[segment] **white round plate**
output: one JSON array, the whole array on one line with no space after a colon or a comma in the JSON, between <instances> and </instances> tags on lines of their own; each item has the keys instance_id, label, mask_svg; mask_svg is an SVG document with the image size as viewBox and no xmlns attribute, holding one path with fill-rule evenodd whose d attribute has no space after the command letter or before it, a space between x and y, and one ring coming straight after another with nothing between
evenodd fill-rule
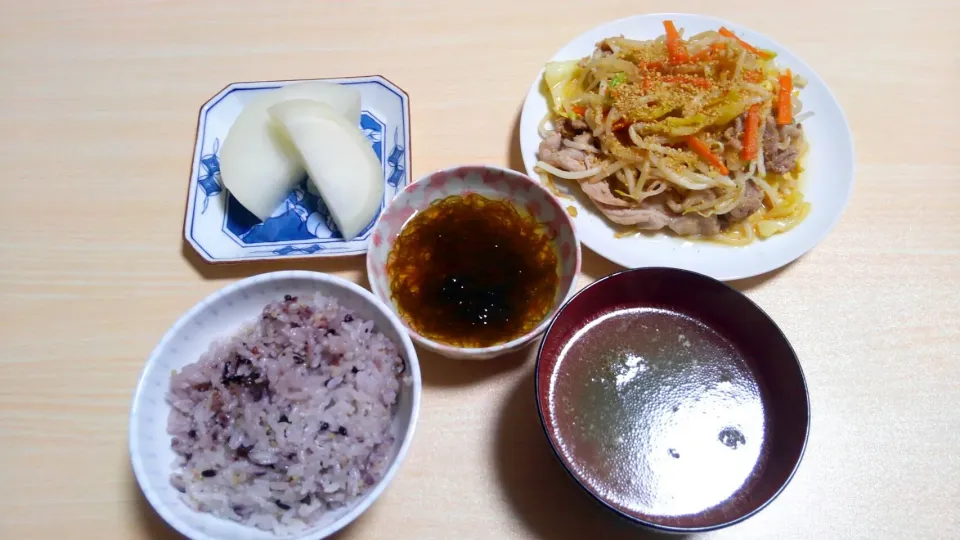
<instances>
[{"instance_id":1,"label":"white round plate","mask_svg":"<svg viewBox=\"0 0 960 540\"><path fill-rule=\"evenodd\" d=\"M854 182L854 150L850 128L838 102L820 77L796 55L768 37L733 23L709 16L670 13L634 16L603 24L575 38L552 57L551 61L575 59L590 55L599 40L618 35L636 39L652 39L664 33L663 21L669 19L688 35L725 26L752 45L777 52L777 63L810 81L800 94L804 111L813 111L815 115L802 123L810 145L802 181L805 199L813 204L810 215L792 230L745 246L729 246L707 242L687 240L664 233L648 234L617 238L614 229L583 196L578 196L575 201L563 200L563 205L577 208L576 227L581 242L600 255L627 268L662 266L691 270L722 280L740 279L769 272L798 258L822 240L835 225L848 201ZM543 69L533 82L524 104L519 129L522 155L527 173L533 178L539 178L534 168L540 138L537 127L548 110L547 100L541 92ZM557 184L564 191L576 195L564 182Z\"/></svg>"},{"instance_id":2,"label":"white round plate","mask_svg":"<svg viewBox=\"0 0 960 540\"><path fill-rule=\"evenodd\" d=\"M347 525L373 504L395 475L410 445L417 421L422 389L418 359L412 343L398 318L368 291L339 277L315 272L285 271L257 275L232 284L206 298L183 315L163 337L147 361L134 394L129 427L129 445L134 473L148 501L165 520L183 535L195 540L264 540L282 538L272 533L192 510L180 498L180 494L169 482L175 455L171 448L171 438L166 430L170 407L166 399L171 372L197 360L216 338L229 336L244 324L255 320L269 302L282 299L286 294L304 296L319 293L337 298L342 306L352 310L365 319L374 321L376 329L393 341L404 358L412 385L402 388L393 426L397 441L390 458L391 462L382 478L370 491L346 507L327 514L316 526L296 535L281 537L298 540L315 540L330 536Z\"/></svg>"}]
</instances>

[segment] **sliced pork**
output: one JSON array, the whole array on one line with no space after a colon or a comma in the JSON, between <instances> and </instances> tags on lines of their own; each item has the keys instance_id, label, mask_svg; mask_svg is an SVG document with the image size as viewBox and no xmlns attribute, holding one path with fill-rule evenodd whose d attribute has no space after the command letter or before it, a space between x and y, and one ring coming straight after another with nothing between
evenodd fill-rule
<instances>
[{"instance_id":1,"label":"sliced pork","mask_svg":"<svg viewBox=\"0 0 960 540\"><path fill-rule=\"evenodd\" d=\"M721 140L726 150L732 150L739 153L743 147L742 143L743 135L743 129L746 113L744 113L736 118L733 125L729 127L722 133Z\"/></svg>"},{"instance_id":2,"label":"sliced pork","mask_svg":"<svg viewBox=\"0 0 960 540\"><path fill-rule=\"evenodd\" d=\"M558 168L568 171L574 172L583 171L588 168L588 157L586 153L580 150L563 146L560 133L554 132L541 142L539 148L538 153L539 159Z\"/></svg>"},{"instance_id":3,"label":"sliced pork","mask_svg":"<svg viewBox=\"0 0 960 540\"><path fill-rule=\"evenodd\" d=\"M784 174L794 169L799 155L803 136L802 127L791 125L778 126L773 116L768 116L765 124L762 141L766 171L778 174Z\"/></svg>"},{"instance_id":4,"label":"sliced pork","mask_svg":"<svg viewBox=\"0 0 960 540\"><path fill-rule=\"evenodd\" d=\"M752 180L748 180L746 184L743 198L735 208L722 217L728 223L734 223L742 221L760 209L763 201L764 193Z\"/></svg>"},{"instance_id":5,"label":"sliced pork","mask_svg":"<svg viewBox=\"0 0 960 540\"><path fill-rule=\"evenodd\" d=\"M617 198L612 191L608 181L590 182L584 181L579 184L581 189L593 202L614 207L628 207L632 205L627 201Z\"/></svg>"},{"instance_id":6,"label":"sliced pork","mask_svg":"<svg viewBox=\"0 0 960 540\"><path fill-rule=\"evenodd\" d=\"M572 120L560 117L553 122L555 126L554 130L566 139L574 139L579 134L588 130L590 128L583 119L574 119Z\"/></svg>"},{"instance_id":7,"label":"sliced pork","mask_svg":"<svg viewBox=\"0 0 960 540\"><path fill-rule=\"evenodd\" d=\"M693 235L712 236L720 233L721 229L719 221L716 216L702 216L694 212L674 217L668 226L671 230L680 235L689 236Z\"/></svg>"},{"instance_id":8,"label":"sliced pork","mask_svg":"<svg viewBox=\"0 0 960 540\"><path fill-rule=\"evenodd\" d=\"M593 202L603 214L614 223L631 226L647 230L659 230L669 225L672 220L671 216L665 212L661 210L653 208L620 208L602 204L595 201Z\"/></svg>"},{"instance_id":9,"label":"sliced pork","mask_svg":"<svg viewBox=\"0 0 960 540\"><path fill-rule=\"evenodd\" d=\"M592 198L595 205L608 219L615 223L631 226L646 230L657 230L668 228L681 235L696 235L711 236L720 233L720 222L715 216L705 217L695 213L679 215L669 210L666 206L664 198L659 195L642 201L640 208L619 207L602 203Z\"/></svg>"}]
</instances>

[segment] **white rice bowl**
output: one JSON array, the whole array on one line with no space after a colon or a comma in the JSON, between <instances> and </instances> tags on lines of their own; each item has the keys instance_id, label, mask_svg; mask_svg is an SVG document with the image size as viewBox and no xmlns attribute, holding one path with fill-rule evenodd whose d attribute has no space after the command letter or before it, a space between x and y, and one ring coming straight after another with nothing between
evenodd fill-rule
<instances>
[{"instance_id":1,"label":"white rice bowl","mask_svg":"<svg viewBox=\"0 0 960 540\"><path fill-rule=\"evenodd\" d=\"M369 507L394 476L411 440L419 407L421 384L416 352L397 318L365 289L334 276L309 272L278 272L252 277L232 285L202 301L171 328L151 355L137 386L130 422L130 448L134 471L146 497L162 517L181 533L197 539L323 538L341 529Z\"/></svg>"}]
</instances>

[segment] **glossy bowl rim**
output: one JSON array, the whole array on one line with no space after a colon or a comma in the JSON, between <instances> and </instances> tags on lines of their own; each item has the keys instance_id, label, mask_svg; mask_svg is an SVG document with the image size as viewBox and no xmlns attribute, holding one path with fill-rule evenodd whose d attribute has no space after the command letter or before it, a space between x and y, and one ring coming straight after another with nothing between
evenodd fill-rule
<instances>
[{"instance_id":1,"label":"glossy bowl rim","mask_svg":"<svg viewBox=\"0 0 960 540\"><path fill-rule=\"evenodd\" d=\"M366 256L367 278L374 295L391 310L417 344L441 354L470 359L486 359L524 346L545 332L555 317L576 293L579 275L582 268L582 253L580 241L574 221L567 213L558 199L544 186L525 173L501 166L486 164L464 164L437 169L420 177L406 186L394 198L381 214L373 229L376 233L380 221L399 197L417 188L417 184L426 181L439 174L449 174L467 169L474 169L494 171L513 176L527 183L547 196L564 219L573 237L574 251L574 265L573 278L568 288L553 310L553 315L548 315L532 330L512 340L487 347L458 347L449 345L424 337L412 328L400 313L391 298L383 298L378 288L373 285L376 278L373 269L372 250L368 250ZM392 247L393 241L385 237L383 241ZM515 202L508 192L506 200ZM429 199L428 204L438 199L434 197ZM416 215L417 210L408 220Z\"/></svg>"},{"instance_id":2,"label":"glossy bowl rim","mask_svg":"<svg viewBox=\"0 0 960 540\"><path fill-rule=\"evenodd\" d=\"M691 270L657 266L626 269L609 274L585 286L568 300L556 313L545 332L537 351L534 373L534 382L536 405L541 428L556 459L567 474L575 481L577 485L595 501L618 516L632 523L657 532L682 534L710 532L728 527L743 522L763 510L779 496L791 482L803 460L809 440L811 421L811 411L809 390L801 364L795 350L780 327L762 308L746 295L725 282ZM786 478L771 496L751 511L720 523L697 527L689 527L665 525L642 519L621 510L592 490L571 469L563 458L552 431L548 428L540 398L542 390L540 382L543 349L551 330L565 309L578 297L599 284L622 274L650 272L651 271L664 271L677 274L687 274L699 279L703 279L717 283L740 296L756 309L759 314L770 321L780 338L785 343L796 366L806 405L806 414L803 441L797 458Z\"/></svg>"},{"instance_id":3,"label":"glossy bowl rim","mask_svg":"<svg viewBox=\"0 0 960 540\"><path fill-rule=\"evenodd\" d=\"M326 526L285 537L289 540L317 540L328 537L345 528L370 509L395 479L410 450L419 420L423 388L419 359L417 352L398 317L372 293L354 282L333 274L303 270L281 270L253 275L226 285L208 294L194 304L171 324L151 351L141 370L131 398L131 407L127 423L127 450L134 476L142 494L154 511L171 527L184 536L200 540L218 540L222 538L196 529L179 518L180 512L196 512L186 507L174 509L161 502L147 479L142 460L143 450L140 445L138 420L143 389L148 382L147 373L150 366L168 345L173 336L210 305L226 295L257 284L292 278L324 283L336 288L356 293L375 310L384 316L400 339L396 346L402 350L411 378L411 408L409 421L403 425L403 435L399 442L396 455L389 464L377 485L356 501L352 509ZM213 519L224 520L216 515Z\"/></svg>"}]
</instances>

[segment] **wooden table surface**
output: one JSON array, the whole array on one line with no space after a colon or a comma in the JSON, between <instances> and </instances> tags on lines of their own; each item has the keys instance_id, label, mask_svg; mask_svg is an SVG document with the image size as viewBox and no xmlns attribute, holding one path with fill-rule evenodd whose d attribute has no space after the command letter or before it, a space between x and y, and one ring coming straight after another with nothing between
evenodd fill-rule
<instances>
[{"instance_id":1,"label":"wooden table surface","mask_svg":"<svg viewBox=\"0 0 960 540\"><path fill-rule=\"evenodd\" d=\"M769 275L734 283L772 315L795 345L809 381L813 422L806 456L792 484L769 508L740 526L702 536L714 539L813 539L960 538L960 146L960 4L946 0L806 0L801 2L619 1L573 2L518 0L383 2L208 0L6 0L0 3L0 214L5 218L0 243L0 539L161 539L178 537L150 510L134 479L128 461L127 422L132 391L145 359L167 328L196 301L240 277L281 268L305 268L361 279L364 260L209 268L182 241L183 202L199 106L230 81L383 74L407 90L412 100L413 177L450 164L481 162L521 167L515 130L522 99L541 64L570 38L604 21L638 13L670 10L718 15L770 35L805 58L832 87L853 125L858 160L856 189L840 224L825 241L797 262ZM340 537L372 539L547 538L647 538L617 522L590 502L557 466L538 426L533 399L531 352L497 361L467 365L423 354L424 401L418 432L407 461L381 500ZM583 266L583 284L618 269L587 250Z\"/></svg>"}]
</instances>

